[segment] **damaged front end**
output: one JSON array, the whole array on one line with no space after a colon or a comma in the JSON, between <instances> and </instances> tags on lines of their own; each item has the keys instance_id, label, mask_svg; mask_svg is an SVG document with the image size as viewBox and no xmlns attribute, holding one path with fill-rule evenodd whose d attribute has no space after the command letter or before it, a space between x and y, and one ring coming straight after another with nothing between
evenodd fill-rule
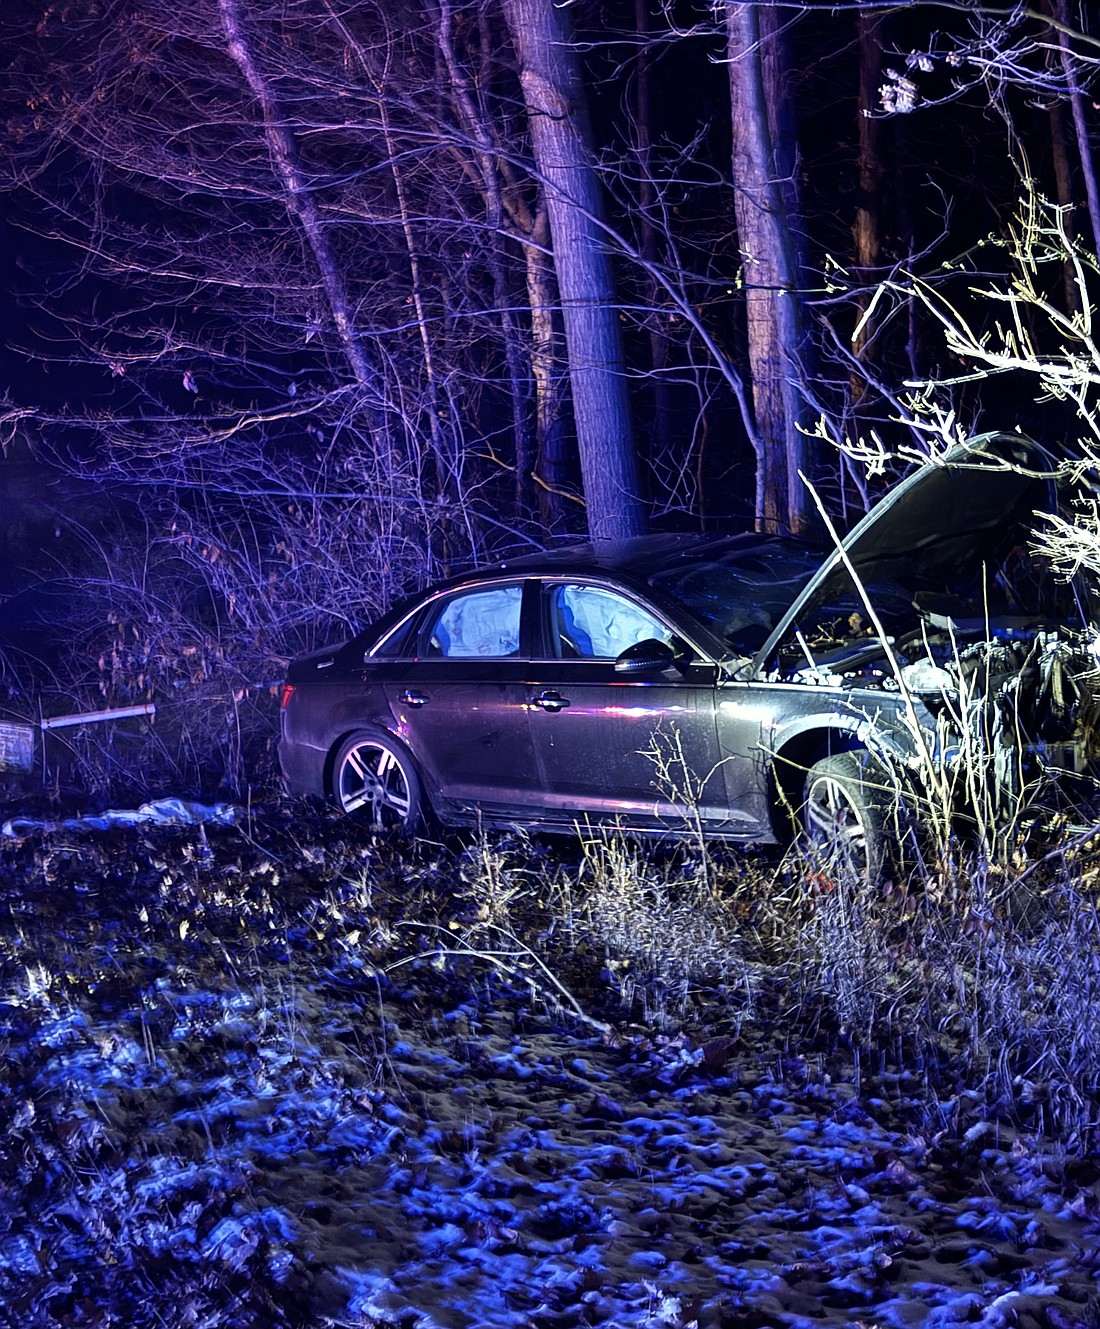
<instances>
[{"instance_id":1,"label":"damaged front end","mask_svg":"<svg viewBox=\"0 0 1100 1329\"><path fill-rule=\"evenodd\" d=\"M878 733L873 722L866 725L865 743L882 761L906 767L908 779L928 797L1003 828L1015 823L1026 808L1031 814L1081 803L1095 788L1094 772L1100 756L1100 665L1096 635L1060 626L1024 625L1012 615L975 624L923 613L918 630L881 642L876 636L858 635L842 640L801 636L797 652L781 655L783 681L840 689L869 712L867 694L895 694L890 733ZM858 626L858 615L851 615L847 626Z\"/></svg>"},{"instance_id":2,"label":"damaged front end","mask_svg":"<svg viewBox=\"0 0 1100 1329\"><path fill-rule=\"evenodd\" d=\"M853 530L796 599L753 664L760 678L840 689L852 705L874 716L874 695L893 694L891 733L877 736L871 722L866 746L896 768L901 763L918 796L1002 833L1043 811L1081 803L1096 787L1092 774L1100 757L1100 662L1096 634L1072 587L1058 582L1031 556L1030 541L1037 514L1053 511L1056 498L1049 468L1037 446L1014 436L988 436L909 477Z\"/></svg>"},{"instance_id":3,"label":"damaged front end","mask_svg":"<svg viewBox=\"0 0 1100 1329\"><path fill-rule=\"evenodd\" d=\"M923 655L902 667L900 683L918 697L936 722L938 748L944 774L970 810L1003 826L1014 824L1023 812L1033 815L1083 801L1093 788L1092 770L1100 753L1100 684L1093 638L1061 626L1028 629L992 622L976 635L950 628L929 634L921 641Z\"/></svg>"}]
</instances>

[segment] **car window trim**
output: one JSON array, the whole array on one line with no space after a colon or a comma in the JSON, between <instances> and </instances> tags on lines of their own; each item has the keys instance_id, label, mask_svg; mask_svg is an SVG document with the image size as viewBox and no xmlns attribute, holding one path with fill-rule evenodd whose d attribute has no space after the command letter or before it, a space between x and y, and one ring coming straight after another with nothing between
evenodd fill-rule
<instances>
[{"instance_id":1,"label":"car window trim","mask_svg":"<svg viewBox=\"0 0 1100 1329\"><path fill-rule=\"evenodd\" d=\"M407 637L411 635L410 623L419 613L423 606L416 606L410 610L377 641L371 646L364 650L363 657L364 663L371 660L384 661L396 661L407 658L401 654L389 655L380 654L385 646L395 638Z\"/></svg>"},{"instance_id":2,"label":"car window trim","mask_svg":"<svg viewBox=\"0 0 1100 1329\"><path fill-rule=\"evenodd\" d=\"M391 664L429 663L433 665L451 663L468 665L477 660L498 663L527 663L539 657L524 652L525 645L530 646L532 639L532 611L529 604L536 578L512 574L483 579L478 578L459 585L441 588L416 605L381 639L364 653L364 661ZM436 656L430 657L408 652L392 656L381 656L377 653L398 633L406 633L405 644L418 646L425 626L440 601L456 598L461 595L515 585L520 586L522 593L520 616L520 649L518 654L505 656L457 657Z\"/></svg>"},{"instance_id":3,"label":"car window trim","mask_svg":"<svg viewBox=\"0 0 1100 1329\"><path fill-rule=\"evenodd\" d=\"M565 572L532 579L535 584L532 595L535 600L538 618L536 644L548 653L552 637L552 627L550 619L550 591L554 586L573 585L605 590L620 596L662 623L677 638L685 642L692 651L692 664L718 664L711 651L700 648L694 635L687 634L665 610L621 582L595 574L590 576L575 572ZM569 665L613 665L615 657L569 657L547 653L531 656L533 662Z\"/></svg>"},{"instance_id":4,"label":"car window trim","mask_svg":"<svg viewBox=\"0 0 1100 1329\"><path fill-rule=\"evenodd\" d=\"M417 635L409 627L411 621L422 613L426 605L422 602L412 608L381 638L364 652L364 662L371 661L397 662L411 658L405 655L381 656L380 653L385 645L396 636L404 632L407 637Z\"/></svg>"}]
</instances>

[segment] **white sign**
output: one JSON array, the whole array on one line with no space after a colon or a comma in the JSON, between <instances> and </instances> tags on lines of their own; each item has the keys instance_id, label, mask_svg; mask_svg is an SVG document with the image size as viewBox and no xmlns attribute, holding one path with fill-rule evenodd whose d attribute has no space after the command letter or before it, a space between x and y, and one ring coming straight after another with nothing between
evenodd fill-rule
<instances>
[{"instance_id":1,"label":"white sign","mask_svg":"<svg viewBox=\"0 0 1100 1329\"><path fill-rule=\"evenodd\" d=\"M32 726L0 721L0 770L29 771L33 769L35 753L35 731Z\"/></svg>"}]
</instances>

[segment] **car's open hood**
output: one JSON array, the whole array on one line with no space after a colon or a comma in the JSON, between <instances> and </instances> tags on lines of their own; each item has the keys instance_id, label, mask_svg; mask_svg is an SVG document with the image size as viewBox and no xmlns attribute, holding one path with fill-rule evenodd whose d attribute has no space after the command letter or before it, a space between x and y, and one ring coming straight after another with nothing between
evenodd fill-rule
<instances>
[{"instance_id":1,"label":"car's open hood","mask_svg":"<svg viewBox=\"0 0 1100 1329\"><path fill-rule=\"evenodd\" d=\"M1054 490L1050 460L1038 445L1017 435L989 434L974 438L905 478L863 518L842 541L842 550L834 550L792 603L754 660L753 673L763 670L804 612L838 585L851 583L846 560L863 584L888 582L912 591L937 590L985 562L993 563L1014 546L1033 524L1033 514L1053 510Z\"/></svg>"}]
</instances>

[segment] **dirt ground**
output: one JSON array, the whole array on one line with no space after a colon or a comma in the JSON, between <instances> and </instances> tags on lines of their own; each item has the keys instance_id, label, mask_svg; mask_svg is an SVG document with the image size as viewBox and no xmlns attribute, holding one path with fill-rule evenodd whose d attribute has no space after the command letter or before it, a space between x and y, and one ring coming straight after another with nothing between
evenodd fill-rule
<instances>
[{"instance_id":1,"label":"dirt ground","mask_svg":"<svg viewBox=\"0 0 1100 1329\"><path fill-rule=\"evenodd\" d=\"M467 844L403 850L301 809L272 806L218 821L55 826L10 823L0 845L0 1326L401 1326L405 1329L627 1327L1020 1325L1059 1328L1100 1324L1100 1165L1011 1126L970 1089L930 1081L930 1068L855 1051L826 1026L811 1034L787 1023L782 992L759 993L750 1018L733 993L696 992L678 1022L621 1006L613 956L513 901L507 930L488 931ZM575 867L563 850L557 880Z\"/></svg>"}]
</instances>

